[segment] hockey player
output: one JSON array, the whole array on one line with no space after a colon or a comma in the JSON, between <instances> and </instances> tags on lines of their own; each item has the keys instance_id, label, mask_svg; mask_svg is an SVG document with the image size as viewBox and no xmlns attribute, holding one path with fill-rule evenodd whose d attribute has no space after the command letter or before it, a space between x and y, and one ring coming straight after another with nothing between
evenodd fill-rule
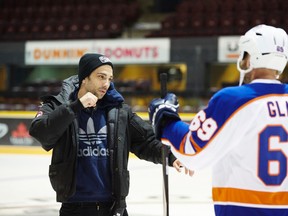
<instances>
[{"instance_id":1,"label":"hockey player","mask_svg":"<svg viewBox=\"0 0 288 216\"><path fill-rule=\"evenodd\" d=\"M224 88L215 94L210 100L207 107L203 110L196 114L189 125L181 121L177 112L179 106L175 95L169 92L164 99L154 99L149 105L149 116L152 123L167 145L171 145L172 151L185 167L195 171L208 166L212 166L212 190L215 212L217 216L269 215L278 216L288 215L288 171L287 167L288 157L288 85L282 83L277 79L283 71L287 63L288 51L287 33L282 29L264 25L259 25L249 30L245 35L240 37L239 48L241 53L237 63L237 67L240 73L240 86ZM242 85L243 80L246 84Z\"/></svg>"}]
</instances>

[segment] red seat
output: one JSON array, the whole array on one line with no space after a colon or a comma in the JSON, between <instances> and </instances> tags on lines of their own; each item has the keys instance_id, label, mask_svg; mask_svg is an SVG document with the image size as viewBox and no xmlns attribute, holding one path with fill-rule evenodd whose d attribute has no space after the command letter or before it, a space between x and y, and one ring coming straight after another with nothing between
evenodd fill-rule
<instances>
[{"instance_id":1,"label":"red seat","mask_svg":"<svg viewBox=\"0 0 288 216\"><path fill-rule=\"evenodd\" d=\"M233 12L227 12L223 14L222 13L219 17L219 21L218 34L221 35L233 35L234 33L234 17Z\"/></svg>"},{"instance_id":2,"label":"red seat","mask_svg":"<svg viewBox=\"0 0 288 216\"><path fill-rule=\"evenodd\" d=\"M83 4L77 4L79 5L75 6L76 7L72 9L73 11L73 16L79 18L84 19L82 18L87 18L87 11L89 11L89 9Z\"/></svg>"},{"instance_id":3,"label":"red seat","mask_svg":"<svg viewBox=\"0 0 288 216\"><path fill-rule=\"evenodd\" d=\"M186 0L185 2L185 0L183 1L177 6L176 11L177 14L189 14L191 13L190 6L190 2Z\"/></svg>"},{"instance_id":4,"label":"red seat","mask_svg":"<svg viewBox=\"0 0 288 216\"><path fill-rule=\"evenodd\" d=\"M265 24L266 22L266 18L265 20L266 14L264 11L258 11L256 12L255 12L251 14L250 15L250 24L253 26L259 25L261 24Z\"/></svg>"},{"instance_id":5,"label":"red seat","mask_svg":"<svg viewBox=\"0 0 288 216\"><path fill-rule=\"evenodd\" d=\"M215 14L209 14L209 16L205 16L204 21L204 35L209 36L213 36L218 35L219 25L218 27L219 23L219 18L218 13L213 13Z\"/></svg>"},{"instance_id":6,"label":"red seat","mask_svg":"<svg viewBox=\"0 0 288 216\"><path fill-rule=\"evenodd\" d=\"M80 28L79 38L84 39L92 38L93 37L93 33L94 29L93 30L94 23L88 20L84 20L80 23L80 25L81 23Z\"/></svg>"},{"instance_id":7,"label":"red seat","mask_svg":"<svg viewBox=\"0 0 288 216\"><path fill-rule=\"evenodd\" d=\"M236 12L249 11L249 5L248 1L250 0L241 0L236 2L235 11Z\"/></svg>"},{"instance_id":8,"label":"red seat","mask_svg":"<svg viewBox=\"0 0 288 216\"><path fill-rule=\"evenodd\" d=\"M274 11L278 11L280 8L280 4L282 3L278 2L283 0L270 0L268 1L263 1L263 6L266 12L267 11L272 12Z\"/></svg>"},{"instance_id":9,"label":"red seat","mask_svg":"<svg viewBox=\"0 0 288 216\"><path fill-rule=\"evenodd\" d=\"M122 34L124 29L122 28L124 28L123 23L121 20L113 19L114 20L109 20L108 26L108 30L110 34L110 37L115 38L120 37Z\"/></svg>"},{"instance_id":10,"label":"red seat","mask_svg":"<svg viewBox=\"0 0 288 216\"><path fill-rule=\"evenodd\" d=\"M52 3L53 5L53 0L42 0L40 1L39 2L39 6L42 7L48 8L51 7Z\"/></svg>"},{"instance_id":11,"label":"red seat","mask_svg":"<svg viewBox=\"0 0 288 216\"><path fill-rule=\"evenodd\" d=\"M126 4L122 3L117 3L115 4L114 5L114 12L110 15L113 16L124 16L125 18L126 14L126 11L130 9L129 8Z\"/></svg>"},{"instance_id":12,"label":"red seat","mask_svg":"<svg viewBox=\"0 0 288 216\"><path fill-rule=\"evenodd\" d=\"M272 12L265 15L266 23L268 25L277 26L282 27L283 22L282 18L282 14L281 11L277 10L277 11L275 10L273 11ZM286 25L285 30L287 27Z\"/></svg>"},{"instance_id":13,"label":"red seat","mask_svg":"<svg viewBox=\"0 0 288 216\"><path fill-rule=\"evenodd\" d=\"M42 39L42 34L44 26L43 23L39 22L33 22L32 24L31 22L30 30L32 39L34 40L38 40Z\"/></svg>"},{"instance_id":14,"label":"red seat","mask_svg":"<svg viewBox=\"0 0 288 216\"><path fill-rule=\"evenodd\" d=\"M36 21L34 20L39 19L39 16L38 18L37 13L38 9L34 7L30 6L26 8L25 11L25 19L30 20Z\"/></svg>"},{"instance_id":15,"label":"red seat","mask_svg":"<svg viewBox=\"0 0 288 216\"><path fill-rule=\"evenodd\" d=\"M5 40L11 41L16 40L16 36L18 32L19 27L18 24L8 24L8 23L4 26L3 31L2 39L3 38Z\"/></svg>"},{"instance_id":16,"label":"red seat","mask_svg":"<svg viewBox=\"0 0 288 216\"><path fill-rule=\"evenodd\" d=\"M191 16L190 21L190 26L189 35L194 36L199 36L203 34L204 28L204 18L202 14L200 12L199 14L195 14Z\"/></svg>"},{"instance_id":17,"label":"red seat","mask_svg":"<svg viewBox=\"0 0 288 216\"><path fill-rule=\"evenodd\" d=\"M74 11L71 5L68 5L64 6L64 7L60 13L60 19L64 19L68 21L72 19L71 18L75 17L74 16Z\"/></svg>"},{"instance_id":18,"label":"red seat","mask_svg":"<svg viewBox=\"0 0 288 216\"><path fill-rule=\"evenodd\" d=\"M220 3L219 5L218 1L212 0L208 0L204 1L204 8L206 9L204 9L207 14L213 13L217 13L219 11L219 7Z\"/></svg>"},{"instance_id":19,"label":"red seat","mask_svg":"<svg viewBox=\"0 0 288 216\"><path fill-rule=\"evenodd\" d=\"M242 13L237 13L235 17L234 24L235 22L235 31L234 29L235 34L241 35L245 33L247 30L251 28L249 17L250 14L247 12L240 12Z\"/></svg>"},{"instance_id":20,"label":"red seat","mask_svg":"<svg viewBox=\"0 0 288 216\"><path fill-rule=\"evenodd\" d=\"M133 1L133 2L128 3L126 8L125 17L126 21L126 25L130 26L132 24L136 21L138 20L141 15L141 8L138 2L137 1Z\"/></svg>"},{"instance_id":21,"label":"red seat","mask_svg":"<svg viewBox=\"0 0 288 216\"><path fill-rule=\"evenodd\" d=\"M227 0L222 0L219 6L219 10L221 13L230 12L237 11L237 8L235 4L235 1Z\"/></svg>"},{"instance_id":22,"label":"red seat","mask_svg":"<svg viewBox=\"0 0 288 216\"><path fill-rule=\"evenodd\" d=\"M69 39L76 39L80 37L81 27L81 23L76 21L72 21L68 23L68 25L66 37Z\"/></svg>"},{"instance_id":23,"label":"red seat","mask_svg":"<svg viewBox=\"0 0 288 216\"><path fill-rule=\"evenodd\" d=\"M280 26L281 27L285 30L288 31L288 14L283 14L282 17L282 22Z\"/></svg>"},{"instance_id":24,"label":"red seat","mask_svg":"<svg viewBox=\"0 0 288 216\"><path fill-rule=\"evenodd\" d=\"M15 36L16 39L19 40L23 41L26 40L31 40L32 38L31 27L30 23L21 23L18 27L18 31L16 35Z\"/></svg>"},{"instance_id":25,"label":"red seat","mask_svg":"<svg viewBox=\"0 0 288 216\"><path fill-rule=\"evenodd\" d=\"M55 31L53 32L52 37L54 39L65 39L68 27L68 23L67 22L62 20L62 21L56 23L55 27Z\"/></svg>"},{"instance_id":26,"label":"red seat","mask_svg":"<svg viewBox=\"0 0 288 216\"><path fill-rule=\"evenodd\" d=\"M49 12L50 17L56 19L56 20L60 18L62 10L62 8L60 6L54 5L50 7Z\"/></svg>"},{"instance_id":27,"label":"red seat","mask_svg":"<svg viewBox=\"0 0 288 216\"><path fill-rule=\"evenodd\" d=\"M36 0L26 0L27 2L26 1L27 6L37 7L40 6L40 2L42 1Z\"/></svg>"},{"instance_id":28,"label":"red seat","mask_svg":"<svg viewBox=\"0 0 288 216\"><path fill-rule=\"evenodd\" d=\"M114 6L113 4L107 3L102 5L100 10L99 10L97 15L101 17L109 17L113 14Z\"/></svg>"},{"instance_id":29,"label":"red seat","mask_svg":"<svg viewBox=\"0 0 288 216\"><path fill-rule=\"evenodd\" d=\"M280 1L279 3L279 7L282 11L283 12L284 11L285 13L288 9L288 1Z\"/></svg>"},{"instance_id":30,"label":"red seat","mask_svg":"<svg viewBox=\"0 0 288 216\"><path fill-rule=\"evenodd\" d=\"M110 34L108 28L108 19L101 18L96 20L95 19L94 26L92 36L94 38L102 38L109 37Z\"/></svg>"},{"instance_id":31,"label":"red seat","mask_svg":"<svg viewBox=\"0 0 288 216\"><path fill-rule=\"evenodd\" d=\"M186 14L177 14L179 15L175 16L175 28L179 30L185 30L189 29L190 25L190 15Z\"/></svg>"},{"instance_id":32,"label":"red seat","mask_svg":"<svg viewBox=\"0 0 288 216\"><path fill-rule=\"evenodd\" d=\"M98 13L101 8L99 8L99 6L94 4L92 5L87 9L86 13L86 17L90 19L94 18Z\"/></svg>"},{"instance_id":33,"label":"red seat","mask_svg":"<svg viewBox=\"0 0 288 216\"><path fill-rule=\"evenodd\" d=\"M252 11L256 11L256 10L254 10L252 9L257 9L257 11L263 11L264 9L265 11L264 4L265 0L255 0L251 1L248 1L248 8L250 8L251 13ZM270 2L270 1L271 0L267 1Z\"/></svg>"},{"instance_id":34,"label":"red seat","mask_svg":"<svg viewBox=\"0 0 288 216\"><path fill-rule=\"evenodd\" d=\"M165 19L161 21L161 28L164 30L170 30L175 29L175 15L172 15L165 18Z\"/></svg>"},{"instance_id":35,"label":"red seat","mask_svg":"<svg viewBox=\"0 0 288 216\"><path fill-rule=\"evenodd\" d=\"M4 8L15 8L17 6L17 2L19 1L16 0L5 0L0 3L2 3L1 7Z\"/></svg>"}]
</instances>

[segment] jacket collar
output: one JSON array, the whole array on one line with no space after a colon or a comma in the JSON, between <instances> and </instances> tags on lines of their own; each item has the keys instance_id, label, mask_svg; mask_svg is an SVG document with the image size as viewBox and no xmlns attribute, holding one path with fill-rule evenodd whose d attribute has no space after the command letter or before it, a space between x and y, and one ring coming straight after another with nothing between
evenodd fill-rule
<instances>
[{"instance_id":1,"label":"jacket collar","mask_svg":"<svg viewBox=\"0 0 288 216\"><path fill-rule=\"evenodd\" d=\"M57 99L62 104L70 100L75 100L77 93L79 89L79 80L77 75L74 75L64 80L62 84L62 87L60 93L54 98ZM125 101L122 95L115 89L114 84L115 83L111 83L109 88L107 92L103 98L97 102L97 106L101 107L99 108L104 108L108 107L115 106Z\"/></svg>"}]
</instances>

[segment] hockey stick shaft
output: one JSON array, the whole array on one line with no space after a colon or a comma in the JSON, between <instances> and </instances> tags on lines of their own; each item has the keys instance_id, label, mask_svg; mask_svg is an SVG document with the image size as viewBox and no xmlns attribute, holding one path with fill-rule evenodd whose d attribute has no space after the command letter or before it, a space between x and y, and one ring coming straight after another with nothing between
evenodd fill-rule
<instances>
[{"instance_id":1,"label":"hockey stick shaft","mask_svg":"<svg viewBox=\"0 0 288 216\"><path fill-rule=\"evenodd\" d=\"M164 212L163 213L164 216L169 216L169 191L168 172L168 149L169 147L163 144L162 147L162 163L163 181L163 201L164 203L163 208ZM161 93L161 98L163 98L166 96L167 92L167 74L165 73L161 73L160 75Z\"/></svg>"}]
</instances>

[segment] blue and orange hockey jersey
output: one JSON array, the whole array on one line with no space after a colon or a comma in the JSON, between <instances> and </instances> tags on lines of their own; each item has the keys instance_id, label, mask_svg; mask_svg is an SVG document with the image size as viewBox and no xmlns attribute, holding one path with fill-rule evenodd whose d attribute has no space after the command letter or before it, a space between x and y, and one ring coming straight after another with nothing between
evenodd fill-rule
<instances>
[{"instance_id":1,"label":"blue and orange hockey jersey","mask_svg":"<svg viewBox=\"0 0 288 216\"><path fill-rule=\"evenodd\" d=\"M207 108L196 114L190 125L181 121L171 123L164 129L162 141L170 146L173 153L189 170L198 170L210 166L212 167L212 192L215 205L215 212L217 216L269 215L278 216L288 215L288 90L288 85L273 80L255 80L251 83L243 86L225 88L216 93L209 102Z\"/></svg>"}]
</instances>

